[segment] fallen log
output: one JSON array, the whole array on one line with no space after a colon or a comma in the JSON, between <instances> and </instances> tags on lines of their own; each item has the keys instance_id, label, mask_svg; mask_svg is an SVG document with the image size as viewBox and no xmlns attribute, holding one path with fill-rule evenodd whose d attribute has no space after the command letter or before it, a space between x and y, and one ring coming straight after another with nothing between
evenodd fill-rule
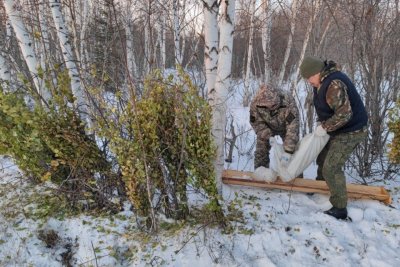
<instances>
[{"instance_id":1,"label":"fallen log","mask_svg":"<svg viewBox=\"0 0 400 267\"><path fill-rule=\"evenodd\" d=\"M319 181L307 179L296 178L289 182L284 182L279 179L277 181L269 183L268 182L252 180L252 172L229 170L224 170L222 176L222 182L226 184L248 186L256 187L294 191L310 193L314 193L331 194L325 181ZM363 198L377 200L381 201L386 204L391 204L391 198L388 192L383 187L377 186L370 186L354 184L347 184L347 189L348 197L358 199Z\"/></svg>"}]
</instances>

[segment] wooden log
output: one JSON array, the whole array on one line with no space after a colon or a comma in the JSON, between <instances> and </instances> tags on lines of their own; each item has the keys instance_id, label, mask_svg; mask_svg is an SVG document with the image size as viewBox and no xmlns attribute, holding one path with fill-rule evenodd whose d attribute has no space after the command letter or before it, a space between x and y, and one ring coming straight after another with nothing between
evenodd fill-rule
<instances>
[{"instance_id":1,"label":"wooden log","mask_svg":"<svg viewBox=\"0 0 400 267\"><path fill-rule=\"evenodd\" d=\"M229 170L224 170L222 176L222 182L226 184L248 186L265 188L286 190L293 191L314 193L331 194L325 181L319 181L307 179L296 178L289 182L284 182L279 179L277 181L269 183L268 182L252 180L252 172ZM391 204L391 198L388 192L383 187L375 186L370 186L354 184L347 184L347 189L348 197L358 199L363 198L377 200L381 201L386 204Z\"/></svg>"}]
</instances>

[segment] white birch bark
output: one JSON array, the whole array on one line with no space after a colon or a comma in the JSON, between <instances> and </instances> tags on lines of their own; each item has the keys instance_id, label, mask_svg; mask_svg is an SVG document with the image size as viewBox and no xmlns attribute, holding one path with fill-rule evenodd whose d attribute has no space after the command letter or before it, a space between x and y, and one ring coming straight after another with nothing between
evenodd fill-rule
<instances>
[{"instance_id":1,"label":"white birch bark","mask_svg":"<svg viewBox=\"0 0 400 267\"><path fill-rule=\"evenodd\" d=\"M150 63L149 46L148 48L150 41L150 34L149 30L148 23L145 24L144 35L144 65L143 69L144 73L142 74L146 75L150 70Z\"/></svg>"},{"instance_id":2,"label":"white birch bark","mask_svg":"<svg viewBox=\"0 0 400 267\"><path fill-rule=\"evenodd\" d=\"M281 85L283 82L284 77L287 64L290 54L293 42L293 37L295 29L295 23L297 12L297 8L298 0L293 0L291 7L290 27L290 33L289 33L287 46L285 52L284 58L282 63L278 80L278 81Z\"/></svg>"},{"instance_id":3,"label":"white birch bark","mask_svg":"<svg viewBox=\"0 0 400 267\"><path fill-rule=\"evenodd\" d=\"M181 31L179 19L179 0L173 0L173 21L174 41L175 59L175 63L181 65L182 63L182 55L180 45L180 37Z\"/></svg>"},{"instance_id":4,"label":"white birch bark","mask_svg":"<svg viewBox=\"0 0 400 267\"><path fill-rule=\"evenodd\" d=\"M49 2L54 22L56 27L58 39L59 39L63 57L70 76L71 82L71 89L76 99L76 103L75 104L83 121L84 121L88 124L89 128L93 125L89 116L89 110L83 90L81 85L81 81L76 62L74 59L74 56L71 44L69 38L69 32L63 16L61 2L60 0L49 0Z\"/></svg>"},{"instance_id":5,"label":"white birch bark","mask_svg":"<svg viewBox=\"0 0 400 267\"><path fill-rule=\"evenodd\" d=\"M5 60L5 65L2 66L5 67L3 74L3 78L5 81L9 81L6 87L8 90L13 91L15 90L15 85L14 81L16 80L16 75L17 71L13 68L11 67L12 65L16 66L18 64L13 64L15 61L12 57L8 51L10 48L8 44L10 43L10 39L12 38L13 34L11 23L9 19L7 19L6 24L6 32L5 37L4 50L2 51L3 55L3 57Z\"/></svg>"},{"instance_id":6,"label":"white birch bark","mask_svg":"<svg viewBox=\"0 0 400 267\"><path fill-rule=\"evenodd\" d=\"M6 54L1 51L0 52L0 85L3 89L4 90L9 91L10 86L11 82L11 74L9 65L7 61Z\"/></svg>"},{"instance_id":7,"label":"white birch bark","mask_svg":"<svg viewBox=\"0 0 400 267\"><path fill-rule=\"evenodd\" d=\"M166 66L166 17L165 12L162 12L161 17L161 22L159 35L160 41L160 57L161 65L160 67L162 71L164 71Z\"/></svg>"},{"instance_id":8,"label":"white birch bark","mask_svg":"<svg viewBox=\"0 0 400 267\"><path fill-rule=\"evenodd\" d=\"M160 44L160 31L161 25L155 20L153 24L153 30L152 53L152 57L155 67L159 69L161 64L160 63L158 59L157 54L158 48Z\"/></svg>"},{"instance_id":9,"label":"white birch bark","mask_svg":"<svg viewBox=\"0 0 400 267\"><path fill-rule=\"evenodd\" d=\"M82 9L79 15L80 25L80 30L79 34L80 46L77 46L76 48L80 57L80 65L82 70L88 70L88 55L87 48L89 44L86 43L86 34L90 19L93 13L93 5L92 1L88 0L83 0L81 5Z\"/></svg>"},{"instance_id":10,"label":"white birch bark","mask_svg":"<svg viewBox=\"0 0 400 267\"><path fill-rule=\"evenodd\" d=\"M224 156L225 130L227 118L226 117L226 104L231 78L232 56L235 7L235 0L226 0L221 2L221 15L219 23L220 32L219 55L217 71L217 77L214 91L213 89L209 94L209 101L213 109L212 132L217 148L217 157L215 162L216 180L218 191L222 194L222 182L221 178L224 167Z\"/></svg>"},{"instance_id":11,"label":"white birch bark","mask_svg":"<svg viewBox=\"0 0 400 267\"><path fill-rule=\"evenodd\" d=\"M33 41L22 20L20 12L22 8L17 0L4 0L4 6L13 29L17 38L22 55L27 65L32 77L34 89L40 97L46 98L47 93L44 92L44 88L42 88L42 83L38 75L38 70L40 63L35 54L33 46Z\"/></svg>"},{"instance_id":12,"label":"white birch bark","mask_svg":"<svg viewBox=\"0 0 400 267\"><path fill-rule=\"evenodd\" d=\"M209 95L210 95L214 92L216 79L217 75L218 51L218 19L217 21L218 13L218 0L207 0L203 2L204 6L203 10L204 14L204 28L205 46L204 59L206 78L206 88Z\"/></svg>"},{"instance_id":13,"label":"white birch bark","mask_svg":"<svg viewBox=\"0 0 400 267\"><path fill-rule=\"evenodd\" d=\"M75 12L77 9L79 5L80 8L80 0L76 0L78 1L71 1L69 5L64 10L64 15L63 13L66 25L68 27L68 31L72 33L69 36L70 41L72 41L75 49L74 50L74 58L76 58L76 64L78 64L81 62L80 49L80 43L79 36L77 28L80 28L79 21L77 18L80 15L76 14L81 12Z\"/></svg>"},{"instance_id":14,"label":"white birch bark","mask_svg":"<svg viewBox=\"0 0 400 267\"><path fill-rule=\"evenodd\" d=\"M252 0L250 4L250 8L251 20L249 32L249 39L247 57L246 67L244 81L244 87L243 106L247 108L251 99L252 93L250 89L251 67L251 63L253 52L254 29L255 15L255 10L256 0Z\"/></svg>"},{"instance_id":15,"label":"white birch bark","mask_svg":"<svg viewBox=\"0 0 400 267\"><path fill-rule=\"evenodd\" d=\"M9 28L8 26L9 22L7 19L6 26L6 30L4 33L0 33L0 86L1 86L3 90L10 91L11 81L11 70L8 57L9 57L8 49L7 44L9 41L11 37L11 33L9 32Z\"/></svg>"},{"instance_id":16,"label":"white birch bark","mask_svg":"<svg viewBox=\"0 0 400 267\"><path fill-rule=\"evenodd\" d=\"M272 76L271 49L271 39L272 21L273 11L271 1L267 0L263 0L262 5L262 21L264 25L263 24L262 31L262 44L264 59L264 81L266 84L271 83Z\"/></svg>"}]
</instances>

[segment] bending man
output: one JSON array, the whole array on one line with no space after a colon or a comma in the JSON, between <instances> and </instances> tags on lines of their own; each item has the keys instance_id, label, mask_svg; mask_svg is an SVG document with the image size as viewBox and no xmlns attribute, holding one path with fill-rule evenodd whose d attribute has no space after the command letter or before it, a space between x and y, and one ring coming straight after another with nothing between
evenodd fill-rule
<instances>
[{"instance_id":1,"label":"bending man","mask_svg":"<svg viewBox=\"0 0 400 267\"><path fill-rule=\"evenodd\" d=\"M289 162L299 139L299 112L294 99L290 94L279 90L269 85L262 85L256 95L253 99L250 106L250 123L254 130L257 136L256 150L255 152L254 169L255 169L261 166L268 168L270 163L269 153L271 146L269 142L269 138L278 134L282 139L285 152L280 159L283 165L287 165Z\"/></svg>"}]
</instances>

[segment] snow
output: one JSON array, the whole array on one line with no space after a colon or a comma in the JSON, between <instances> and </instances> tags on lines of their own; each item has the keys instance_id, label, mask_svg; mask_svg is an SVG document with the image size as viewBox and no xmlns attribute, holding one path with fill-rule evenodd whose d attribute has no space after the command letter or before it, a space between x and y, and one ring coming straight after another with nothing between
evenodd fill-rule
<instances>
[{"instance_id":1,"label":"snow","mask_svg":"<svg viewBox=\"0 0 400 267\"><path fill-rule=\"evenodd\" d=\"M50 218L46 217L44 208L37 204L37 199L44 199L48 192L49 185L31 185L26 181L10 158L2 157L0 161L0 266L63 266L63 259L72 258L69 262L72 266L240 266L381 266L400 266L400 257L398 252L400 247L400 177L374 186L383 186L391 193L393 203L389 206L375 200L349 200L348 210L353 222L340 221L322 213L331 207L327 195L316 194L312 195L281 190L270 190L240 186L223 185L224 206L227 215L231 215L233 232L223 234L222 229L198 223L177 223L161 229L159 233L152 235L143 234L138 227L135 215L130 210L130 205L126 203L123 211L113 215L101 214L70 215L66 213ZM242 134L238 137L232 163L226 163L226 168L252 171L255 137L248 122L248 107L241 107L240 97L232 95L230 99L229 112L234 119L235 131ZM53 230L59 237L52 247L47 247L43 239L43 233L51 234ZM313 162L304 173L305 177L313 179L316 175L316 166ZM205 200L191 192L190 199L192 207ZM355 182L349 175L348 182ZM164 218L165 225L171 222Z\"/></svg>"}]
</instances>

